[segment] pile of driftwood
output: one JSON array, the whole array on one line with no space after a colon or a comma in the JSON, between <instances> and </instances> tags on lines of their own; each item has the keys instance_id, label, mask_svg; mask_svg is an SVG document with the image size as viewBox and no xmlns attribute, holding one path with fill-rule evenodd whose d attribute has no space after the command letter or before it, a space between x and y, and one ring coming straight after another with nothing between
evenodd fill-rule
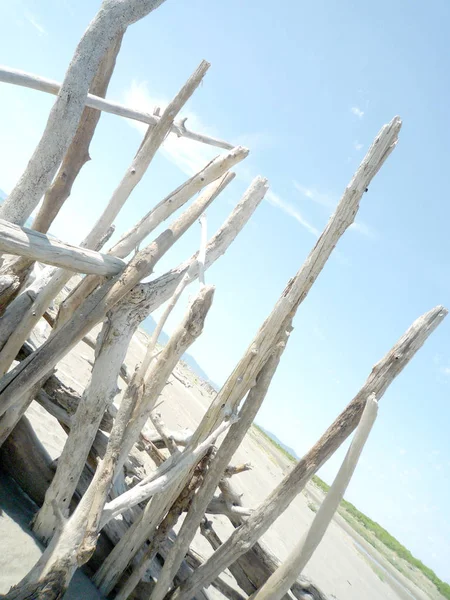
<instances>
[{"instance_id":1,"label":"pile of driftwood","mask_svg":"<svg viewBox=\"0 0 450 600\"><path fill-rule=\"evenodd\" d=\"M234 177L230 169L245 158L249 150L188 130L178 114L201 82L210 65L204 60L165 109L148 114L104 100L124 33L129 26L158 7L164 0L105 0L78 45L62 84L8 69L0 69L0 80L58 95L42 137L21 178L0 209L0 249L3 253L0 275L0 439L13 475L39 506L32 529L47 547L34 569L4 597L10 599L61 598L77 568L86 566L100 592L116 599L143 597L153 600L207 598L210 584L228 598L325 598L319 589L299 575L320 541L344 493L375 418L380 397L448 312L440 305L418 319L372 370L362 388L306 455L257 508L244 508L230 481L234 473L247 469L247 465L231 466L231 460L259 410L291 333L293 318L340 239L353 222L363 193L396 145L401 122L397 116L381 129L304 264L289 282L229 378L212 401L196 431L188 436L168 431L155 409L156 402L182 355L200 335L213 301L214 287L205 282L205 272L227 249L246 224L268 190L266 178L256 177L219 230L208 241L205 211ZM50 225L68 197L74 180L89 157L89 146L102 110L149 124L144 139L98 221L78 247L47 236ZM169 133L226 150L156 205L106 253L100 252L111 235L118 214ZM356 432L343 464L312 525L283 565L258 541L322 465L356 428ZM68 432L67 442L56 464L51 464L24 415L32 400L37 400ZM91 379L80 397L54 374L55 366L81 341L96 347ZM167 250L198 220L201 231L199 252L163 275L144 283ZM131 374L122 368L127 348L140 323L158 307L166 305L142 361ZM161 350L156 344L165 322L185 287L198 279L199 284L181 323ZM220 540L207 515L225 514L235 529L227 540ZM198 196L160 235L138 250L152 231L200 192ZM192 549L192 540L200 530L215 551L206 561ZM52 327L52 334L41 344L34 344L33 331L43 317ZM128 386L117 409L113 406L119 376ZM48 265L37 277L29 278L36 260ZM31 230L23 226L43 198ZM222 575L227 568L237 583L231 587ZM186 516L176 536L173 530L182 512ZM95 341L90 331L101 323L103 328ZM140 450L147 459L135 459Z\"/></svg>"}]
</instances>

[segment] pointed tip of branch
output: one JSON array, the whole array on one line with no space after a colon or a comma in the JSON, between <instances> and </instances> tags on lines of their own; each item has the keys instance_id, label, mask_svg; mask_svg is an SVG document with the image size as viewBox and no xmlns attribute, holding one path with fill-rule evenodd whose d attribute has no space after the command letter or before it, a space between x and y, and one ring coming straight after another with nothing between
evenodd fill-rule
<instances>
[{"instance_id":1,"label":"pointed tip of branch","mask_svg":"<svg viewBox=\"0 0 450 600\"><path fill-rule=\"evenodd\" d=\"M243 158L244 158L248 156L250 152L249 148L246 147L241 145L237 145L231 149L229 154L233 155L237 155L241 156L242 154Z\"/></svg>"}]
</instances>

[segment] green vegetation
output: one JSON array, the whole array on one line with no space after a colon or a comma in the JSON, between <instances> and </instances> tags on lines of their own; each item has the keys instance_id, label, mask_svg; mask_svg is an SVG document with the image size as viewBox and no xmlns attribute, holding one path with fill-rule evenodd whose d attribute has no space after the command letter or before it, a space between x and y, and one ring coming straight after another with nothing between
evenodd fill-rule
<instances>
[{"instance_id":1,"label":"green vegetation","mask_svg":"<svg viewBox=\"0 0 450 600\"><path fill-rule=\"evenodd\" d=\"M318 509L317 505L313 502L308 502L307 506L308 506L309 509L315 513L316 513Z\"/></svg>"},{"instance_id":2,"label":"green vegetation","mask_svg":"<svg viewBox=\"0 0 450 600\"><path fill-rule=\"evenodd\" d=\"M284 448L279 444L272 438L260 427L256 424L254 423L253 425L270 443L286 457L291 461L293 462L297 462L297 459L293 456Z\"/></svg>"},{"instance_id":3,"label":"green vegetation","mask_svg":"<svg viewBox=\"0 0 450 600\"><path fill-rule=\"evenodd\" d=\"M352 517L367 530L371 532L379 541L392 551L400 558L423 573L436 587L441 594L446 598L450 600L450 585L442 581L431 569L427 567L399 542L380 525L359 511L356 507L346 500L342 500L341 506L344 511L340 514L345 518L345 512ZM317 476L313 476L313 482L325 493L329 490L329 486Z\"/></svg>"}]
</instances>

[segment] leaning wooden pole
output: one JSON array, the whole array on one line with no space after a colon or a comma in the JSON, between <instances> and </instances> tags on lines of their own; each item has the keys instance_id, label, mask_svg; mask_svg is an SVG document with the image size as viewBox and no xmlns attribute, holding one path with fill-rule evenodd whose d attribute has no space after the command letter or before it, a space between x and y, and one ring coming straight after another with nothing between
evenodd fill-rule
<instances>
[{"instance_id":1,"label":"leaning wooden pole","mask_svg":"<svg viewBox=\"0 0 450 600\"><path fill-rule=\"evenodd\" d=\"M296 466L253 513L241 527L235 530L226 542L185 582L172 595L173 600L188 600L195 596L196 590L201 589L255 544L302 490L308 481L333 454L357 426L361 417L367 398L373 394L379 401L391 383L409 362L430 335L443 320L448 312L444 307L438 306L417 319L406 332L374 368L363 386L355 397L322 436L309 452L300 459Z\"/></svg>"},{"instance_id":2,"label":"leaning wooden pole","mask_svg":"<svg viewBox=\"0 0 450 600\"><path fill-rule=\"evenodd\" d=\"M239 404L273 349L273 342L293 310L295 311L306 297L341 237L354 221L362 196L375 176L397 144L401 123L400 117L396 117L381 129L346 189L329 222L297 274L290 280L273 309L258 331L248 349L227 380L214 401L212 410L207 412L197 432L209 429L222 419L224 414Z\"/></svg>"},{"instance_id":3,"label":"leaning wooden pole","mask_svg":"<svg viewBox=\"0 0 450 600\"><path fill-rule=\"evenodd\" d=\"M74 137L66 153L56 176L46 193L38 213L33 221L32 228L46 234L65 202L70 196L73 184L84 164L90 160L89 148L102 112L85 106ZM115 66L117 57L121 47L124 31L120 31L113 41L110 47L100 62L97 72L93 79L89 89L91 94L104 98L110 82Z\"/></svg>"},{"instance_id":4,"label":"leaning wooden pole","mask_svg":"<svg viewBox=\"0 0 450 600\"><path fill-rule=\"evenodd\" d=\"M281 600L295 582L321 541L342 499L357 465L360 456L376 418L378 409L378 404L374 396L368 398L360 421L356 430L350 447L334 481L314 518L313 522L308 531L282 564L259 590L252 596L252 600Z\"/></svg>"},{"instance_id":5,"label":"leaning wooden pole","mask_svg":"<svg viewBox=\"0 0 450 600\"><path fill-rule=\"evenodd\" d=\"M57 98L52 108L43 134L21 178L0 208L0 218L23 225L48 189L75 134L84 108L88 91L102 58L117 36L121 34L128 26L142 18L161 5L164 0L104 0L99 11L89 25L86 31L78 44L65 76Z\"/></svg>"}]
</instances>

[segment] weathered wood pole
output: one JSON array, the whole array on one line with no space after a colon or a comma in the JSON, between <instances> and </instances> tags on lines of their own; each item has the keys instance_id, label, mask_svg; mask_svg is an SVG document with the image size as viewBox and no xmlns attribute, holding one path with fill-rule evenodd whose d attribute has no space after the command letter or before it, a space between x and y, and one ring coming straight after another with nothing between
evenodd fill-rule
<instances>
[{"instance_id":1,"label":"weathered wood pole","mask_svg":"<svg viewBox=\"0 0 450 600\"><path fill-rule=\"evenodd\" d=\"M198 192L215 181L231 168L248 156L249 150L238 145L225 155L219 156L210 162L203 168L173 191L149 211L142 219L123 235L110 251L112 255L122 258L127 257L142 241L149 234L159 225L181 207Z\"/></svg>"},{"instance_id":2,"label":"weathered wood pole","mask_svg":"<svg viewBox=\"0 0 450 600\"><path fill-rule=\"evenodd\" d=\"M23 225L47 190L76 132L86 100L88 91L102 58L115 39L119 35L131 24L142 18L161 5L164 0L104 0L99 11L89 25L86 31L78 44L63 81L57 98L52 108L43 134L23 174L13 190L0 208L0 218Z\"/></svg>"},{"instance_id":3,"label":"weathered wood pole","mask_svg":"<svg viewBox=\"0 0 450 600\"><path fill-rule=\"evenodd\" d=\"M7 67L0 66L0 81L33 89L55 95L59 93L61 84L52 80ZM151 125L156 125L160 117L157 115L140 111L117 103L106 100L93 93L89 93L86 99L85 106L91 108L124 117ZM194 141L221 148L228 150L232 149L233 145L225 141L200 133L191 131L185 127L185 118L173 124L171 131L179 137L185 137Z\"/></svg>"},{"instance_id":4,"label":"weathered wood pole","mask_svg":"<svg viewBox=\"0 0 450 600\"><path fill-rule=\"evenodd\" d=\"M66 243L28 228L19 226L4 220L0 218L0 251L10 254L24 257L47 264L68 269L74 272L107 276L115 275L122 271L126 265L124 261L116 257Z\"/></svg>"},{"instance_id":5,"label":"weathered wood pole","mask_svg":"<svg viewBox=\"0 0 450 600\"><path fill-rule=\"evenodd\" d=\"M309 529L287 558L262 587L252 596L252 600L281 600L295 582L320 543L344 495L355 469L364 446L377 416L378 404L374 396L368 398L360 421L354 435L351 445L339 470Z\"/></svg>"},{"instance_id":6,"label":"weathered wood pole","mask_svg":"<svg viewBox=\"0 0 450 600\"><path fill-rule=\"evenodd\" d=\"M251 548L254 544L286 509L292 501L302 490L308 481L330 457L352 432L358 424L368 397L374 394L379 401L391 383L409 362L430 335L447 315L448 311L440 305L417 319L380 362L376 364L362 388L350 403L326 431L314 446L300 459L295 467L252 514L240 528L235 530L225 543L185 582L173 593L172 600L188 600L195 596L196 591L206 585L229 565Z\"/></svg>"},{"instance_id":7,"label":"weathered wood pole","mask_svg":"<svg viewBox=\"0 0 450 600\"><path fill-rule=\"evenodd\" d=\"M207 61L203 60L194 72L166 108L156 126L150 128L132 162L111 197L108 204L99 219L83 242L86 247L90 247L98 241L112 224L131 193L141 180L159 148L169 132L176 116L195 91L202 81L210 65Z\"/></svg>"},{"instance_id":8,"label":"weathered wood pole","mask_svg":"<svg viewBox=\"0 0 450 600\"><path fill-rule=\"evenodd\" d=\"M273 349L273 342L289 315L303 302L341 237L354 221L362 196L374 177L397 144L401 121L399 117L395 117L390 123L382 127L345 191L326 227L298 272L288 283L275 306L260 328L249 347L219 392L212 405L213 409L206 413L197 431L207 430L222 419L223 415L239 404Z\"/></svg>"},{"instance_id":9,"label":"weathered wood pole","mask_svg":"<svg viewBox=\"0 0 450 600\"><path fill-rule=\"evenodd\" d=\"M47 233L51 225L64 203L69 197L75 180L85 163L90 160L89 149L95 130L102 112L85 106L74 137L66 153L56 176L46 193L38 213L33 221L32 228L42 233ZM90 86L90 93L103 98L108 88L115 66L117 57L121 47L124 31L121 31L116 37L100 62L97 72Z\"/></svg>"}]
</instances>

